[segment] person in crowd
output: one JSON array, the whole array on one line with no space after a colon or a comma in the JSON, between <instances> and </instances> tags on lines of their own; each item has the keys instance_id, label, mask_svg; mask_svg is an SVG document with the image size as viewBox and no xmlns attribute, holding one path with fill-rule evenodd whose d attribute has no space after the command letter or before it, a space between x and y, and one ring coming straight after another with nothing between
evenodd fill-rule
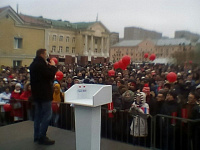
<instances>
[{"instance_id":1,"label":"person in crowd","mask_svg":"<svg viewBox=\"0 0 200 150\"><path fill-rule=\"evenodd\" d=\"M125 85L125 83L122 79L117 81L117 86L118 88L123 85Z\"/></svg>"},{"instance_id":2,"label":"person in crowd","mask_svg":"<svg viewBox=\"0 0 200 150\"><path fill-rule=\"evenodd\" d=\"M99 77L97 82L99 83L97 84L104 84L104 81L102 77Z\"/></svg>"},{"instance_id":3,"label":"person in crowd","mask_svg":"<svg viewBox=\"0 0 200 150\"><path fill-rule=\"evenodd\" d=\"M198 122L194 122L192 126L193 131L191 135L192 137L193 144L193 148L196 150L199 150L200 148L200 141L199 143L200 135L200 121L196 121ZM195 105L191 111L191 119L194 119L195 121L200 119L200 105L196 105L196 107ZM196 93L198 97L199 99L199 94Z\"/></svg>"},{"instance_id":4,"label":"person in crowd","mask_svg":"<svg viewBox=\"0 0 200 150\"><path fill-rule=\"evenodd\" d=\"M147 137L148 133L147 116L148 118L149 110L149 106L146 102L146 96L144 92L137 92L134 97L134 101L131 106L130 110L133 116L133 120L130 127L130 135L131 135L136 138L134 138L134 144L138 144L137 145L140 143L142 145L144 145L144 137Z\"/></svg>"},{"instance_id":5,"label":"person in crowd","mask_svg":"<svg viewBox=\"0 0 200 150\"><path fill-rule=\"evenodd\" d=\"M136 86L136 82L134 80L130 79L128 81L127 87L128 85L128 90L132 90L130 91L135 92L137 88Z\"/></svg>"},{"instance_id":6,"label":"person in crowd","mask_svg":"<svg viewBox=\"0 0 200 150\"><path fill-rule=\"evenodd\" d=\"M67 87L65 88L68 89L73 85L73 81L71 76L68 76L66 82L67 86L66 84Z\"/></svg>"},{"instance_id":7,"label":"person in crowd","mask_svg":"<svg viewBox=\"0 0 200 150\"><path fill-rule=\"evenodd\" d=\"M83 79L82 73L80 72L78 72L77 75L78 79L81 80Z\"/></svg>"},{"instance_id":8,"label":"person in crowd","mask_svg":"<svg viewBox=\"0 0 200 150\"><path fill-rule=\"evenodd\" d=\"M161 114L162 113L162 109L163 105L165 102L167 94L167 91L165 89L161 89L158 93L158 95L156 97L156 101L154 109L155 109L155 114Z\"/></svg>"},{"instance_id":9,"label":"person in crowd","mask_svg":"<svg viewBox=\"0 0 200 150\"><path fill-rule=\"evenodd\" d=\"M156 100L152 107L150 107L151 116L152 114L153 116L161 114L162 112L163 105L164 105L167 93L168 92L164 89L160 89L162 90L159 90L157 97L156 95ZM160 124L162 121L161 117L156 117L155 123L156 125L156 132L155 130L156 136L155 134L156 138L156 146L157 148L161 148L160 141L162 139L160 139L162 128Z\"/></svg>"},{"instance_id":10,"label":"person in crowd","mask_svg":"<svg viewBox=\"0 0 200 150\"><path fill-rule=\"evenodd\" d=\"M11 95L11 99L14 99L19 100L21 95L23 91L22 92L21 84L20 83L16 83L15 85L15 89L12 91Z\"/></svg>"},{"instance_id":11,"label":"person in crowd","mask_svg":"<svg viewBox=\"0 0 200 150\"><path fill-rule=\"evenodd\" d=\"M126 89L126 90L122 95L122 106L121 110L123 110L123 114L122 117L123 121L121 131L123 131L124 142L125 140L126 142L126 140L131 143L132 143L132 137L130 135L130 126L133 118L130 114L130 109L134 101L134 92L131 91Z\"/></svg>"},{"instance_id":12,"label":"person in crowd","mask_svg":"<svg viewBox=\"0 0 200 150\"><path fill-rule=\"evenodd\" d=\"M171 88L171 84L167 82L168 83L165 83L163 88L168 92L168 90L169 92Z\"/></svg>"},{"instance_id":13,"label":"person in crowd","mask_svg":"<svg viewBox=\"0 0 200 150\"><path fill-rule=\"evenodd\" d=\"M81 66L74 64L59 65L59 70L64 72L64 78L69 76L73 79L72 83L83 83L83 80L88 78L90 83L112 85L113 89L112 93L113 95L113 100L114 108L113 113L114 117L111 118L112 122L106 122L105 124L112 123L111 133L115 132L116 130L121 131L125 131L114 127L117 123L118 125L124 121L118 121L119 120L123 120L122 114L120 118L119 114L125 113L124 108L122 96L128 89L134 92L139 92L143 90L146 79L149 83L150 91L150 101L146 99L149 103L150 114L154 116L156 114L165 114L165 115L181 117L182 111L176 112L172 112L172 108L175 110L176 105L182 108L187 104L189 92L190 94L193 89L198 93L200 88L197 86L199 83L199 79L198 75L200 71L199 66L192 65L189 71L187 67L179 66L175 65L147 64L140 64L140 65L132 63L127 67L127 70L116 69L116 73L115 76L109 77L107 72L113 68L112 64L108 64L104 63L101 67L98 65L91 63L85 66ZM25 85L26 81L30 79L30 68L24 67L14 68L2 65L0 75L0 79L3 79L4 86L8 86L13 89L11 91L15 90L15 84L18 83ZM159 125L162 126L165 124L170 126L168 127L164 127L161 131L165 129L168 131L179 128L178 125L179 121L169 118L171 119L158 119ZM177 73L177 80L173 83L168 83L166 76L169 72L173 72ZM167 96L165 101L162 100L166 98L165 97L162 92L157 92L165 89L169 91L176 89L175 90L176 95L178 95L178 99L174 98L174 94ZM194 106L191 110L191 116L197 119L198 117L198 106ZM67 117L60 122L59 118L58 125L63 124L63 128L71 129L71 127L65 127L68 125L68 120L65 126L64 124L69 115L74 115L70 113L66 113ZM60 84L63 92L65 92L67 87L65 79L55 82ZM41 92L42 91L51 88L53 89L53 85L48 84L50 85L46 88L42 88ZM126 135L120 133L116 140L124 139L120 135ZM49 77L44 79L44 78L38 80L49 81ZM48 99L50 102L50 98L46 96L42 99ZM115 133L109 136L114 138ZM53 68L53 67L47 64L48 68ZM72 107L69 107L71 112L73 113ZM102 78L104 82L101 82L101 78ZM162 145L163 145L163 141L160 141ZM39 82L37 85L40 88ZM172 103L169 101L173 99ZM151 116L147 119L150 120ZM104 116L108 117L108 114ZM69 122L73 119L72 117ZM174 140L173 137L170 139ZM75 80L78 78L80 80ZM51 73L48 75L51 76ZM194 88L196 85L196 89Z\"/></svg>"},{"instance_id":14,"label":"person in crowd","mask_svg":"<svg viewBox=\"0 0 200 150\"><path fill-rule=\"evenodd\" d=\"M2 93L0 93L0 101L3 102L8 103L10 101L11 95L10 89L7 85L7 87L4 87L4 89Z\"/></svg>"},{"instance_id":15,"label":"person in crowd","mask_svg":"<svg viewBox=\"0 0 200 150\"><path fill-rule=\"evenodd\" d=\"M21 87L21 84L20 83L16 83L15 85L15 89L12 91L11 96L11 103L13 110L12 109L13 113L14 119L15 122L22 121L23 119L23 112L24 114L23 109L23 104L21 100L20 101L20 97L23 91Z\"/></svg>"},{"instance_id":16,"label":"person in crowd","mask_svg":"<svg viewBox=\"0 0 200 150\"><path fill-rule=\"evenodd\" d=\"M5 85L3 80L0 80L0 92L1 94L4 90Z\"/></svg>"},{"instance_id":17,"label":"person in crowd","mask_svg":"<svg viewBox=\"0 0 200 150\"><path fill-rule=\"evenodd\" d=\"M199 97L198 94L192 91L193 92L190 92L188 96L188 100L187 103L182 106L181 111L181 117L187 119L193 119L194 117L192 113L193 109L199 105L199 103L197 101ZM183 121L183 124L184 122L182 129L183 133L183 137L185 138L182 138L183 142L181 143L183 143L182 148L184 149L188 149L188 146L191 150L193 146L194 148L194 140L193 135L195 135L195 131L192 123L191 122Z\"/></svg>"},{"instance_id":18,"label":"person in crowd","mask_svg":"<svg viewBox=\"0 0 200 150\"><path fill-rule=\"evenodd\" d=\"M29 120L33 120L33 109L35 108L32 108L32 102L29 100L33 98L31 97L32 95L30 82L27 82L24 87L24 90L20 96L20 100L25 100L23 101L25 102L21 101L23 105L23 111L25 121L27 117Z\"/></svg>"},{"instance_id":19,"label":"person in crowd","mask_svg":"<svg viewBox=\"0 0 200 150\"><path fill-rule=\"evenodd\" d=\"M172 119L165 118L165 119L161 124L163 138L162 139L162 148L168 150L166 149L176 150L174 149L178 148L179 144L178 142L174 145L173 141L176 140L178 140L178 136L174 136L178 134L177 133L176 127L178 126L177 124L177 120L172 118ZM172 91L169 91L166 97L166 101L162 106L161 110L161 114L169 116L178 117L180 117L180 106L177 101L177 94L174 90L170 90Z\"/></svg>"},{"instance_id":20,"label":"person in crowd","mask_svg":"<svg viewBox=\"0 0 200 150\"><path fill-rule=\"evenodd\" d=\"M200 84L196 86L195 92L198 94L199 98L197 101L199 104L200 102Z\"/></svg>"},{"instance_id":21,"label":"person in crowd","mask_svg":"<svg viewBox=\"0 0 200 150\"><path fill-rule=\"evenodd\" d=\"M65 92L67 90L66 86L67 88L67 84L65 83L61 83L61 92Z\"/></svg>"},{"instance_id":22,"label":"person in crowd","mask_svg":"<svg viewBox=\"0 0 200 150\"><path fill-rule=\"evenodd\" d=\"M49 62L46 61L48 57L48 55L46 49L40 49L38 50L37 50L35 59L33 61L30 66L30 80L31 84L32 96L35 104L35 108L34 129L34 142L38 142L39 144L50 145L54 144L56 142L55 141L48 138L46 134L51 118L52 113L51 102L53 99L53 80L54 80L57 69L55 66L55 62L52 60Z\"/></svg>"},{"instance_id":23,"label":"person in crowd","mask_svg":"<svg viewBox=\"0 0 200 150\"><path fill-rule=\"evenodd\" d=\"M58 121L60 116L59 111L60 104L61 105L63 105L59 103L64 102L64 95L61 91L60 85L61 84L57 83L55 84L54 85L54 90L53 95L52 108L53 112L52 117L52 122L53 126L58 126Z\"/></svg>"},{"instance_id":24,"label":"person in crowd","mask_svg":"<svg viewBox=\"0 0 200 150\"><path fill-rule=\"evenodd\" d=\"M18 99L24 100L28 100L31 95L32 95L31 90L31 86L29 82L27 83L26 84L24 88L24 90L20 96L20 98Z\"/></svg>"},{"instance_id":25,"label":"person in crowd","mask_svg":"<svg viewBox=\"0 0 200 150\"><path fill-rule=\"evenodd\" d=\"M8 103L8 104L10 103L10 99L11 95L10 88L8 87L4 87L4 89L2 93L0 93L0 102L5 103L5 104ZM5 123L6 125L6 121L8 123L10 119L10 112L5 112L4 107L3 109L3 105L1 105L0 108L0 123L4 125Z\"/></svg>"}]
</instances>

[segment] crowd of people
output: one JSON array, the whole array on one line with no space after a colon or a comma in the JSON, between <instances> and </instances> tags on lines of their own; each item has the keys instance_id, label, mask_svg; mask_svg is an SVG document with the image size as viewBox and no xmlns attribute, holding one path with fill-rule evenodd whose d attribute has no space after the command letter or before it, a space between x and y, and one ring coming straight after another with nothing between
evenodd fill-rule
<instances>
[{"instance_id":1,"label":"crowd of people","mask_svg":"<svg viewBox=\"0 0 200 150\"><path fill-rule=\"evenodd\" d=\"M58 81L55 77L53 88L54 88L52 108L53 110L52 121L53 119L53 125L57 125L61 127L67 126L62 120L60 114L61 110L70 109L69 105L59 105L64 102L64 97L63 93L67 90L74 84L101 84L112 85L112 101L113 105L112 114L112 128L116 131L111 135L118 137L118 131L123 129L125 136L137 143L138 141L138 137L141 138L149 136L149 125L148 118L159 114L187 119L200 119L200 69L198 65L190 64L176 65L145 63L138 64L132 63L124 70L120 69L115 69L115 75L110 76L108 73L109 70L113 69L113 65L104 63L90 65L80 66L76 64L60 65L56 67L63 72L64 78ZM16 68L7 67L2 65L0 69L0 101L8 103L12 103L12 112L10 115L14 121L25 120L22 110L23 103L15 100L21 100L31 102L27 107L26 105L27 114L27 118L32 119L34 115L31 112L30 105L32 105L31 90L29 68L28 66ZM177 126L178 121L174 119L161 119L161 117L156 119L158 123L157 138L159 141L159 134L162 130L162 136L164 136L162 140L163 146L157 145L159 147L165 149L173 149L172 144L173 140L180 140L179 136L175 137L168 132L172 130ZM187 121L185 121L180 123L183 129L183 135L189 137L193 144L186 144L184 147L198 146L198 142L193 137L199 137L199 129L197 125L191 127ZM174 72L177 76L177 80L171 84L166 77L169 72ZM128 115L128 119L122 123L119 117L120 111ZM6 111L1 106L1 123L3 123L5 118L2 114ZM160 130L159 125L161 121L164 125L168 122L169 126L164 126ZM67 113L72 113L66 110L62 117L62 118L66 119ZM186 138L183 138L182 143L185 143ZM186 130L190 130L189 135ZM107 108L107 104L103 107ZM118 125L120 124L125 124L122 126ZM173 147L181 146L177 144L177 145Z\"/></svg>"}]
</instances>

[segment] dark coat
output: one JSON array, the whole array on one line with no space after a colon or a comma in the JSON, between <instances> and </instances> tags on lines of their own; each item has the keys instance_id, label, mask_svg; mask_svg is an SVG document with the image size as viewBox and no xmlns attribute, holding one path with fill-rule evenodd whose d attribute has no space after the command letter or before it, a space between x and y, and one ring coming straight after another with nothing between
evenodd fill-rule
<instances>
[{"instance_id":1,"label":"dark coat","mask_svg":"<svg viewBox=\"0 0 200 150\"><path fill-rule=\"evenodd\" d=\"M171 100L173 101L167 101L162 105L161 112L160 113L165 115L172 116L172 113L175 112L177 113L177 117L178 117L182 116L180 114L180 110L181 110L180 106L177 102L176 100Z\"/></svg>"},{"instance_id":2,"label":"dark coat","mask_svg":"<svg viewBox=\"0 0 200 150\"><path fill-rule=\"evenodd\" d=\"M30 66L30 74L31 88L32 92L33 100L37 102L52 101L53 99L53 81L55 77L55 73L57 72L57 68L54 66L48 65L45 60L41 57L36 57Z\"/></svg>"}]
</instances>

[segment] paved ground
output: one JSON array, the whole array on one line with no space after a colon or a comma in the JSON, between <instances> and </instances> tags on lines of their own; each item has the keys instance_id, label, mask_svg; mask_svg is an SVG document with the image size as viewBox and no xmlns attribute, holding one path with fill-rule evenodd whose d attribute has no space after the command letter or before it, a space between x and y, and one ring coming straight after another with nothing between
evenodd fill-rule
<instances>
[{"instance_id":1,"label":"paved ground","mask_svg":"<svg viewBox=\"0 0 200 150\"><path fill-rule=\"evenodd\" d=\"M33 142L33 122L31 121L25 121L23 122L9 125L1 127L0 128L0 150L75 150L75 133L70 131L57 128L53 127L49 127L48 133L48 136L56 141L55 145L48 146L38 145L39 144ZM147 150L147 149L140 147L135 147L132 145L127 144L110 140L106 139L102 138L104 139L101 139L101 150Z\"/></svg>"}]
</instances>

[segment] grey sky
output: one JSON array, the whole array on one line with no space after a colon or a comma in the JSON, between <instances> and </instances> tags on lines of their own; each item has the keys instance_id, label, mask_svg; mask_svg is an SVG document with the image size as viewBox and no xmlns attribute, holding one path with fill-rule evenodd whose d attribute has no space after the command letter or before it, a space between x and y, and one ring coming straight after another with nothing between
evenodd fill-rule
<instances>
[{"instance_id":1,"label":"grey sky","mask_svg":"<svg viewBox=\"0 0 200 150\"><path fill-rule=\"evenodd\" d=\"M87 22L96 20L97 12L98 14L98 20L102 22L111 32L120 32L120 37L124 37L124 27L133 26L155 31L163 33L163 37L164 36L174 37L174 31L179 30L187 30L196 33L200 34L200 0L0 0L0 7L10 5L16 12L16 6L18 2L19 8L19 12L27 15L38 16L42 16L46 18L67 20L71 22L79 22L83 21Z\"/></svg>"}]
</instances>

